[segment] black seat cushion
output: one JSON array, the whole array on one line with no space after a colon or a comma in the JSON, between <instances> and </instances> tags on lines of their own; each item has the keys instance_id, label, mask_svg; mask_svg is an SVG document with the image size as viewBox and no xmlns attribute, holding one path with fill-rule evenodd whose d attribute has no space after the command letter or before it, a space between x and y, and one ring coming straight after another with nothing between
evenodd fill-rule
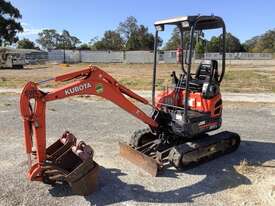
<instances>
[{"instance_id":1,"label":"black seat cushion","mask_svg":"<svg viewBox=\"0 0 275 206\"><path fill-rule=\"evenodd\" d=\"M217 60L203 60L199 65L196 72L195 77L195 79L202 80L207 80L205 81L213 80L217 80L218 70L218 64Z\"/></svg>"}]
</instances>

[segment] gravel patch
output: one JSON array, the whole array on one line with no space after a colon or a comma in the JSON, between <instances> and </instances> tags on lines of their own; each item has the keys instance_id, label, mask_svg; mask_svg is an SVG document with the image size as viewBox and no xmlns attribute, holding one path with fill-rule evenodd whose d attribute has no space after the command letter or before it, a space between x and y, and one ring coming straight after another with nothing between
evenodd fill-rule
<instances>
[{"instance_id":1,"label":"gravel patch","mask_svg":"<svg viewBox=\"0 0 275 206\"><path fill-rule=\"evenodd\" d=\"M235 167L245 160L251 165L260 165L268 164L275 159L275 142L274 135L275 131L274 124L275 120L274 111L274 106L257 104L248 106L241 104L225 104L224 113L224 124L223 129L239 133L243 141L239 149L233 153L197 167L183 172L177 171L173 168L169 168L155 178L147 175L118 155L118 141L127 141L134 130L146 126L110 102L89 98L74 98L49 103L47 107L47 140L49 144L56 140L65 130L69 130L77 137L85 141L95 149L95 159L101 167L98 189L96 192L86 197L72 195L69 189L66 185L54 187L37 182L31 182L26 179L27 164L24 150L22 124L18 109L18 96L9 95L0 97L0 138L1 142L0 165L0 205L58 205L127 205L167 205L171 204L180 205L262 205L263 194L253 192L250 188L257 188L256 178L241 172ZM270 167L273 174L267 177L264 169L256 173L267 178L273 178L274 182L274 168ZM273 191L267 187L269 194ZM143 107L147 112L149 108Z\"/></svg>"}]
</instances>

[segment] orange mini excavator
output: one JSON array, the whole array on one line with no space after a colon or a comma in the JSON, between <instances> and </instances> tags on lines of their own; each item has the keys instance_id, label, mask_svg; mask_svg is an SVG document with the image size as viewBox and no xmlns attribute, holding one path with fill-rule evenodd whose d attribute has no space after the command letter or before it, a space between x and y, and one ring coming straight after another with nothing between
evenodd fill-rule
<instances>
[{"instance_id":1,"label":"orange mini excavator","mask_svg":"<svg viewBox=\"0 0 275 206\"><path fill-rule=\"evenodd\" d=\"M146 124L148 128L136 131L130 139L129 143L120 143L120 154L133 163L139 166L153 176L157 175L158 170L169 164L182 169L198 164L233 151L239 147L240 139L238 134L225 131L211 135L207 133L221 127L222 121L222 101L220 91L220 87L225 71L225 26L222 18L215 16L184 16L155 22L156 31L154 55L152 103L123 86L108 74L96 66L90 66L82 70L55 77L47 81L65 82L70 81L67 85L48 92L41 91L38 86L46 81L27 83L23 89L20 99L20 109L24 124L25 143L29 166L28 176L30 180L39 180L47 183L68 182L74 192L78 194L88 194L95 190L98 168L98 164L93 161L93 149L82 141L78 141L74 135L67 131L55 142L46 148L46 140L45 111L47 102L77 95L96 95L111 101ZM161 93L155 99L158 36L158 32L163 31L166 25L174 25L178 27L181 38L178 59L183 73L178 76L172 71L171 78L171 86ZM198 39L203 30L222 28L221 42L222 50L221 70L217 60L203 60L199 65L195 73L191 74L193 48L196 34ZM148 115L130 101L127 96L152 108L152 113ZM189 39L188 44L185 48L183 39ZM35 148L33 148L33 136L35 140ZM190 38L182 38L187 34Z\"/></svg>"}]
</instances>

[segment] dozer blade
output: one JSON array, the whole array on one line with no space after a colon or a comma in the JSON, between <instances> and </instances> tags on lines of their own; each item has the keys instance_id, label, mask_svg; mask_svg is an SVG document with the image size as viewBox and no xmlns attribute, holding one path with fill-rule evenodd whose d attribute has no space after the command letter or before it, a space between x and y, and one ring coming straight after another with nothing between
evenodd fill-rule
<instances>
[{"instance_id":1,"label":"dozer blade","mask_svg":"<svg viewBox=\"0 0 275 206\"><path fill-rule=\"evenodd\" d=\"M153 176L156 176L158 171L158 165L156 160L134 149L125 143L119 142L120 151L120 155L134 164L141 168L148 173Z\"/></svg>"}]
</instances>

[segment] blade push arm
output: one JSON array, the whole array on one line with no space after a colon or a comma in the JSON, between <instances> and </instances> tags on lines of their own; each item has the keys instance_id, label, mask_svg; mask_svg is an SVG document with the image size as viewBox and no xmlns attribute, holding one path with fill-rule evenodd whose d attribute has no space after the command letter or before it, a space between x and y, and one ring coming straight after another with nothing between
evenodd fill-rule
<instances>
[{"instance_id":1,"label":"blade push arm","mask_svg":"<svg viewBox=\"0 0 275 206\"><path fill-rule=\"evenodd\" d=\"M22 91L20 98L20 109L24 124L24 132L26 152L28 155L29 165L31 166L28 175L31 180L39 180L39 175L43 169L44 162L46 159L46 131L45 114L46 102L65 98L77 95L96 95L111 101L143 122L154 128L158 127L157 122L145 113L124 96L128 96L146 105L149 105L153 107L146 99L136 94L119 83L111 76L97 67L93 66L89 66L89 67L80 71L68 73L68 74L58 76L50 80L65 82L68 81L73 81L66 85L46 93L42 91L38 88L39 83L30 82L26 84ZM34 135L37 157L37 164L32 165L30 157L33 144L32 139L33 134ZM34 100L32 105L30 100Z\"/></svg>"}]
</instances>

